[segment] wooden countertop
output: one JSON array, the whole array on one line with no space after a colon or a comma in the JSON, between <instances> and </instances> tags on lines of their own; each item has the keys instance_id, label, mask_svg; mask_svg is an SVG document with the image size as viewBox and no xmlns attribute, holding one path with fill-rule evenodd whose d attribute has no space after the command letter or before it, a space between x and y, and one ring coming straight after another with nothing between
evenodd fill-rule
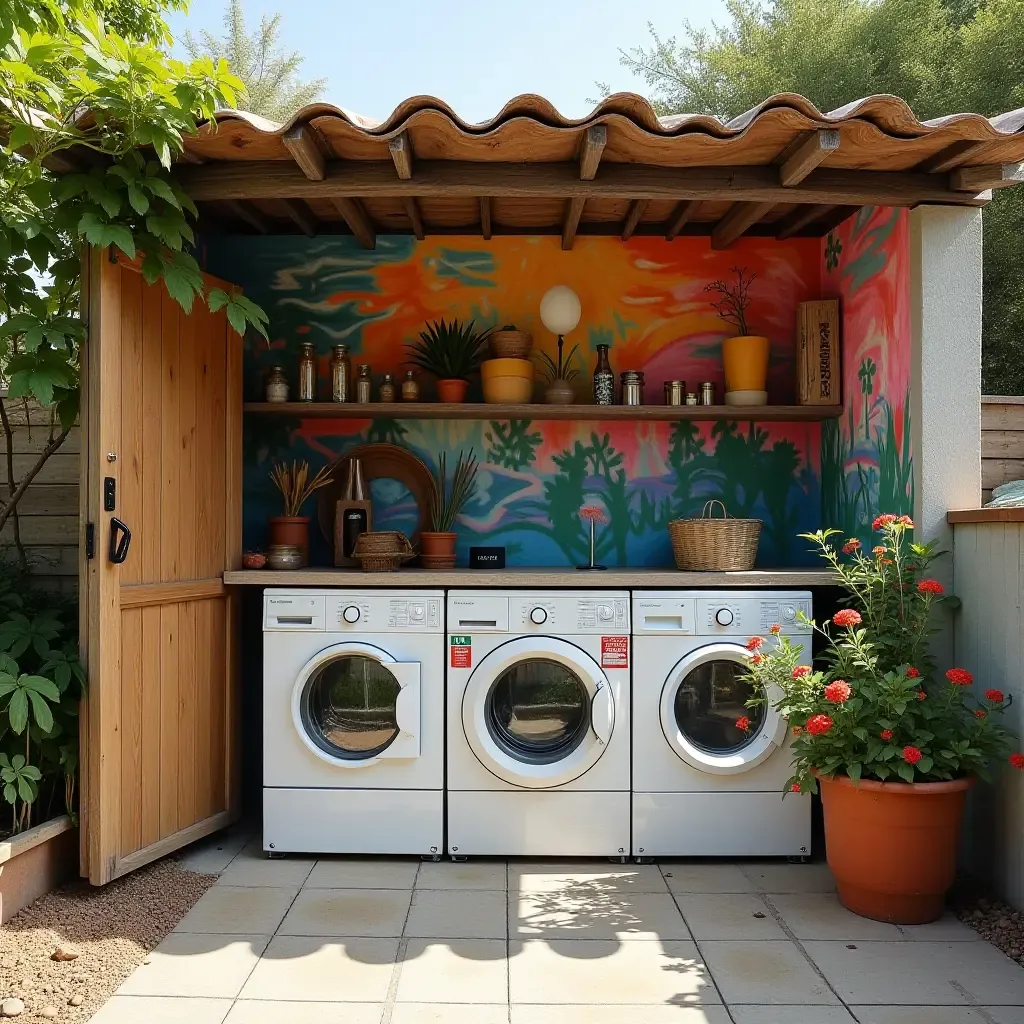
<instances>
[{"instance_id":1,"label":"wooden countertop","mask_svg":"<svg viewBox=\"0 0 1024 1024\"><path fill-rule=\"evenodd\" d=\"M799 587L835 585L835 576L830 571L797 569L758 569L747 571L710 572L686 572L668 568L613 569L589 572L558 568L513 568L502 570L480 570L458 569L443 571L408 569L380 573L328 568L310 568L290 571L246 570L224 572L225 584L267 587L427 587L629 589L652 588L773 587Z\"/></svg>"}]
</instances>

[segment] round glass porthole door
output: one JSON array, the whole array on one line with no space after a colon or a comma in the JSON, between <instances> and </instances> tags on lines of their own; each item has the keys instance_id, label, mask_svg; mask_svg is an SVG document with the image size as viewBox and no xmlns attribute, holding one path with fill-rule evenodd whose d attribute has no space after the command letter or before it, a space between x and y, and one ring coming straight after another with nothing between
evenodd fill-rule
<instances>
[{"instance_id":1,"label":"round glass porthole door","mask_svg":"<svg viewBox=\"0 0 1024 1024\"><path fill-rule=\"evenodd\" d=\"M785 734L785 723L775 710L764 703L749 708L747 702L758 695L754 685L747 677L747 652L742 646L731 644L711 644L684 658L676 665L665 684L661 705L662 726L669 743L681 758L692 766L711 773L730 774L747 770L764 760L782 740ZM745 730L736 725L744 717L750 726Z\"/></svg>"}]
</instances>

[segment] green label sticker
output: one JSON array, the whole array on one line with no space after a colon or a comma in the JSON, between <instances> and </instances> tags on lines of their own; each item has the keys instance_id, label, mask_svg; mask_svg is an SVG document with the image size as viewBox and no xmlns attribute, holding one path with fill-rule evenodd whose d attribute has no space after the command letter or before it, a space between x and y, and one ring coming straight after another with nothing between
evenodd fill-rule
<instances>
[{"instance_id":1,"label":"green label sticker","mask_svg":"<svg viewBox=\"0 0 1024 1024\"><path fill-rule=\"evenodd\" d=\"M471 646L471 635L450 635L450 646L467 647Z\"/></svg>"}]
</instances>

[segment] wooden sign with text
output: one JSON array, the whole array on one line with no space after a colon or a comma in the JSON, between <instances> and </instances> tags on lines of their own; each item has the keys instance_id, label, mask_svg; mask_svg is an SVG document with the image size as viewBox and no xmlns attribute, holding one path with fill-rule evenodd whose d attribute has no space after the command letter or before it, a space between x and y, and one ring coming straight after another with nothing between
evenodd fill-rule
<instances>
[{"instance_id":1,"label":"wooden sign with text","mask_svg":"<svg viewBox=\"0 0 1024 1024\"><path fill-rule=\"evenodd\" d=\"M801 303L798 308L798 371L797 392L800 405L835 405L841 403L840 384L841 378L839 300L821 300Z\"/></svg>"}]
</instances>

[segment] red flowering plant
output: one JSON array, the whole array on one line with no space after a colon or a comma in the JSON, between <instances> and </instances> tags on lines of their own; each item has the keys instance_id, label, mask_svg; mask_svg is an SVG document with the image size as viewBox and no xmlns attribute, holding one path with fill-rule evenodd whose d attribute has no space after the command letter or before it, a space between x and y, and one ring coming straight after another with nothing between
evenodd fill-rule
<instances>
[{"instance_id":1,"label":"red flowering plant","mask_svg":"<svg viewBox=\"0 0 1024 1024\"><path fill-rule=\"evenodd\" d=\"M968 670L955 666L938 675L926 648L936 603L945 600L943 586L928 573L938 554L933 544L914 544L908 535L914 526L908 516L881 515L872 524L883 540L866 554L858 543L846 541L837 548L833 541L840 531L828 530L802 536L816 544L847 595L846 605L824 624L811 623L826 643L816 670L800 664L802 649L785 636L750 639L749 676L761 696L750 704L770 702L791 725L794 774L785 784L788 791L815 792L818 776L845 775L855 781L864 778L880 781L929 782L977 775L988 779L987 765L1008 752L1014 738L997 720L1009 702L1001 690L989 687L980 700L972 691L973 677ZM1008 762L1024 770L1024 755L1013 753Z\"/></svg>"}]
</instances>

